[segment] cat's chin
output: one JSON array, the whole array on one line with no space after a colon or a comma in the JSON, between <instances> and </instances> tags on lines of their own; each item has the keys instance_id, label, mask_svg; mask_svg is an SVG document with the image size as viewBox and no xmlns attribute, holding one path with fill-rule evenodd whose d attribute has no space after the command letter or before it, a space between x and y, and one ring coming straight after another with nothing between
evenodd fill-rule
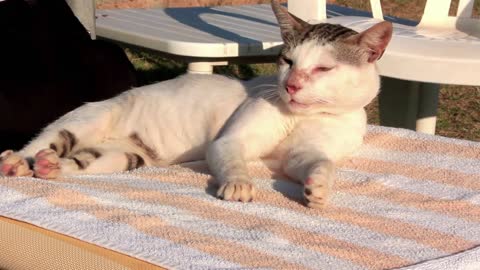
<instances>
[{"instance_id":1,"label":"cat's chin","mask_svg":"<svg viewBox=\"0 0 480 270\"><path fill-rule=\"evenodd\" d=\"M298 114L311 114L313 110L314 104L308 104L300 103L294 100L289 100L291 101L286 102L286 106L290 112Z\"/></svg>"}]
</instances>

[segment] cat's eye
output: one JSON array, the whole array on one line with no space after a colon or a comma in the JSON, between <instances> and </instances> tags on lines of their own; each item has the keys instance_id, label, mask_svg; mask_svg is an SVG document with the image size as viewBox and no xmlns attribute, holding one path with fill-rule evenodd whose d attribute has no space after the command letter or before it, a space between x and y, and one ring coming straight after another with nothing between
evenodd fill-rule
<instances>
[{"instance_id":1,"label":"cat's eye","mask_svg":"<svg viewBox=\"0 0 480 270\"><path fill-rule=\"evenodd\" d=\"M333 67L318 66L316 67L311 71L314 73L325 72L329 71L333 69Z\"/></svg>"},{"instance_id":2,"label":"cat's eye","mask_svg":"<svg viewBox=\"0 0 480 270\"><path fill-rule=\"evenodd\" d=\"M290 59L284 56L281 56L280 61L281 59L281 62L289 65L289 67L292 67L293 63L294 62Z\"/></svg>"}]
</instances>

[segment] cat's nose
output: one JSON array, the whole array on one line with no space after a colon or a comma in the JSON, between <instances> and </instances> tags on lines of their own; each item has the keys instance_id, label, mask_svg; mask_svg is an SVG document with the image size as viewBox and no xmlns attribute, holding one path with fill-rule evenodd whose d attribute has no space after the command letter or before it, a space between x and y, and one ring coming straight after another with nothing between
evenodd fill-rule
<instances>
[{"instance_id":1,"label":"cat's nose","mask_svg":"<svg viewBox=\"0 0 480 270\"><path fill-rule=\"evenodd\" d=\"M302 89L302 87L298 85L291 84L287 84L286 87L286 91L290 94L294 94L300 90Z\"/></svg>"}]
</instances>

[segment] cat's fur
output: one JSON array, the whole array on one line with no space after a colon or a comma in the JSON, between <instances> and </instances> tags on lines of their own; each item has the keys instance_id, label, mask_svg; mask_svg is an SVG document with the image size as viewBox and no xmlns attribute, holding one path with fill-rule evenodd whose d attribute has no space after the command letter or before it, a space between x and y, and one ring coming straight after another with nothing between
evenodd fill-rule
<instances>
[{"instance_id":1,"label":"cat's fur","mask_svg":"<svg viewBox=\"0 0 480 270\"><path fill-rule=\"evenodd\" d=\"M245 83L216 75L185 75L172 80L134 89L114 98L101 102L87 104L69 113L50 125L35 139L18 153L7 151L1 154L1 174L11 176L34 176L51 179L70 174L112 172L132 169L145 165L173 164L206 158L219 186L217 196L226 200L249 201L255 197L255 189L248 175L246 161L266 157L279 160L284 173L303 185L307 206L319 207L324 205L334 179L334 162L349 154L361 145L366 128L366 116L363 107L373 99L379 88L379 78L375 65L390 40L392 28L390 23L382 22L360 34L338 25L325 24L311 25L291 15L276 1L271 2L280 25L285 45L280 56L278 78L259 78Z\"/></svg>"}]
</instances>

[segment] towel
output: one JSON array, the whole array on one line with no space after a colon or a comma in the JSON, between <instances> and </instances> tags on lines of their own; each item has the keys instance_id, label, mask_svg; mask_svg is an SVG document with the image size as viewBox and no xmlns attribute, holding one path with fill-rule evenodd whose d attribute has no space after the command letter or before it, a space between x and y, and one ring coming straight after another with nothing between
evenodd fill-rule
<instances>
[{"instance_id":1,"label":"towel","mask_svg":"<svg viewBox=\"0 0 480 270\"><path fill-rule=\"evenodd\" d=\"M0 215L29 223L141 259L160 266L173 269L251 268L310 269L480 269L480 143L416 133L408 130L370 126L363 146L354 155L338 164L337 176L330 204L324 209L309 209L302 204L302 187L260 161L249 163L249 172L258 189L257 199L251 203L229 202L215 198L215 185L204 161L188 163L164 168L142 168L131 172L97 175L82 175L50 181L32 178L0 178Z\"/></svg>"}]
</instances>

